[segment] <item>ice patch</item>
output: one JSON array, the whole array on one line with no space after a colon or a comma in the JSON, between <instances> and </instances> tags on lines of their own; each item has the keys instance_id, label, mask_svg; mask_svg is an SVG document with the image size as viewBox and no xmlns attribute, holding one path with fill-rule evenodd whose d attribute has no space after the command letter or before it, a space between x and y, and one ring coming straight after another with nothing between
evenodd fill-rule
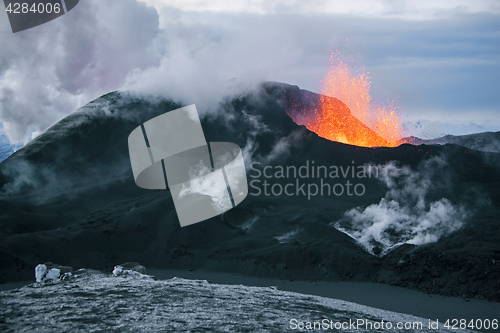
<instances>
[{"instance_id":1,"label":"ice patch","mask_svg":"<svg viewBox=\"0 0 500 333\"><path fill-rule=\"evenodd\" d=\"M249 231L254 224L259 218L259 216L255 216L250 219L248 219L243 225L242 223L241 229L247 232Z\"/></svg>"}]
</instances>

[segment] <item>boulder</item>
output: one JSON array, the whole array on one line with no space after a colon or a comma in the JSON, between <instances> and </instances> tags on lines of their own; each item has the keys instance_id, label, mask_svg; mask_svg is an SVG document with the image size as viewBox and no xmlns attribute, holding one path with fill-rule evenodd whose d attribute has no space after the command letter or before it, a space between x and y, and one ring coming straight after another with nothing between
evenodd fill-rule
<instances>
[{"instance_id":1,"label":"boulder","mask_svg":"<svg viewBox=\"0 0 500 333\"><path fill-rule=\"evenodd\" d=\"M45 262L47 263L37 265L35 269L35 278L37 283L45 282L55 280L61 278L67 274L71 274L73 272L73 268L69 266L65 266L54 264L51 262Z\"/></svg>"}]
</instances>

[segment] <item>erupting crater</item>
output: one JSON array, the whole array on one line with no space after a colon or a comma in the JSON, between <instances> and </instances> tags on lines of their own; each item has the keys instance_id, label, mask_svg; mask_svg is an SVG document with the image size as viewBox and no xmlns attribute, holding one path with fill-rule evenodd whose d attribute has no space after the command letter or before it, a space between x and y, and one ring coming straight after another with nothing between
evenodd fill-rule
<instances>
[{"instance_id":1,"label":"erupting crater","mask_svg":"<svg viewBox=\"0 0 500 333\"><path fill-rule=\"evenodd\" d=\"M360 121L360 120L352 115L350 109L339 99L322 95L319 110L315 110L314 117L304 124L307 128L320 136L330 140L348 144L367 147L382 146L391 147L397 144L385 139Z\"/></svg>"},{"instance_id":2,"label":"erupting crater","mask_svg":"<svg viewBox=\"0 0 500 333\"><path fill-rule=\"evenodd\" d=\"M288 100L289 114L295 122L306 127L320 136L330 140L358 146L371 147L395 147L403 136L403 127L394 106L394 102L390 104L389 110L383 107L376 106L371 103L369 73L353 74L349 66L343 61L340 52L332 53L327 73L322 81L322 90L319 100L299 101L289 96Z\"/></svg>"}]
</instances>

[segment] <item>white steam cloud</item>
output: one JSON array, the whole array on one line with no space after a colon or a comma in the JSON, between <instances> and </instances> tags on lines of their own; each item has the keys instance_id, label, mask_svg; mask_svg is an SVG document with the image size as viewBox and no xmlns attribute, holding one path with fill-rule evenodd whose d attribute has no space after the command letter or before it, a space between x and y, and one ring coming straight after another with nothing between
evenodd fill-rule
<instances>
[{"instance_id":1,"label":"white steam cloud","mask_svg":"<svg viewBox=\"0 0 500 333\"><path fill-rule=\"evenodd\" d=\"M15 34L11 34L6 12L0 13L0 97L0 121L4 127L4 132L12 143L29 141L33 132L40 132L89 101L103 94L118 88L123 84L128 73L136 68L145 68L158 64L161 57L156 50L155 39L159 31L159 18L155 8L134 0L107 1L88 0L79 2L77 7L67 14L42 26Z\"/></svg>"},{"instance_id":2,"label":"white steam cloud","mask_svg":"<svg viewBox=\"0 0 500 333\"><path fill-rule=\"evenodd\" d=\"M269 74L291 67L302 53L296 40L287 38L288 33L281 29L275 29L275 20L270 18L255 26L255 17L248 17L243 14L230 17L222 15L184 12L165 6L160 13L153 7L135 0L112 0L108 1L88 0L81 1L75 9L60 18L35 29L15 34L9 33L7 16L0 16L0 33L0 44L10 46L0 49L0 122L6 135L11 143L25 143L31 139L34 133L40 133L73 111L101 95L114 90L126 90L144 96L169 98L185 104L197 104L200 114L216 109L222 98L250 90L259 83L269 78Z\"/></svg>"},{"instance_id":3,"label":"white steam cloud","mask_svg":"<svg viewBox=\"0 0 500 333\"><path fill-rule=\"evenodd\" d=\"M417 171L413 171L408 167L399 167L393 162L380 167L380 179L389 188L386 194L378 204L372 204L365 208L356 208L345 212L343 218L334 224L336 228L355 239L370 253L382 256L395 247L405 243L419 245L436 242L442 237L461 229L468 214L463 205L455 205L446 198L441 198L433 201L428 198L433 191L437 192L446 186L446 162L440 157L434 157L421 163Z\"/></svg>"},{"instance_id":4,"label":"white steam cloud","mask_svg":"<svg viewBox=\"0 0 500 333\"><path fill-rule=\"evenodd\" d=\"M188 104L196 104L201 115L217 109L223 98L254 90L259 83L268 79L276 72L285 72L296 65L297 60L303 53L294 37L290 39L282 27L281 17L263 19L256 25L254 16L242 14L231 16L213 13L184 12L170 7L162 7L160 11L162 33L159 39L162 46L162 58L158 66L152 66L146 69L139 69L130 73L122 89L146 95L161 96Z\"/></svg>"}]
</instances>

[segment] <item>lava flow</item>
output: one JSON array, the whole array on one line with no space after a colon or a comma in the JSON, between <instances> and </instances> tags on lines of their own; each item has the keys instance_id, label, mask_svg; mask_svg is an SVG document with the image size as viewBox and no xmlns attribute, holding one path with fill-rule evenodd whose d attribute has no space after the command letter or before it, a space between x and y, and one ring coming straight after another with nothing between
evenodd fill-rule
<instances>
[{"instance_id":1,"label":"lava flow","mask_svg":"<svg viewBox=\"0 0 500 333\"><path fill-rule=\"evenodd\" d=\"M369 73L356 75L352 73L348 65L344 63L339 53L334 53L330 59L330 65L326 75L322 81L322 93L318 108L310 115L305 123L306 127L320 136L330 140L360 146L370 147L381 146L392 147L397 145L402 136L402 127L398 115L395 110L391 111L379 107L375 108L371 105Z\"/></svg>"}]
</instances>

